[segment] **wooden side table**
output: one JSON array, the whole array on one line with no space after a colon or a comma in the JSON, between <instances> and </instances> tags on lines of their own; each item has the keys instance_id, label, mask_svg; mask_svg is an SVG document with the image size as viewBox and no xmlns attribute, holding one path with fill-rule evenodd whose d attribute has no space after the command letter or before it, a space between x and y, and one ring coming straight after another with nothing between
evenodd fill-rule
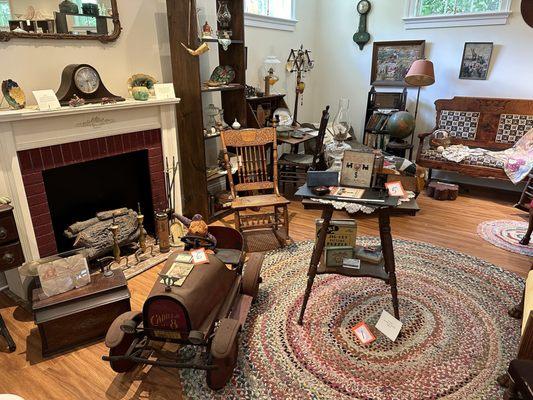
<instances>
[{"instance_id":1,"label":"wooden side table","mask_svg":"<svg viewBox=\"0 0 533 400\"><path fill-rule=\"evenodd\" d=\"M311 200L303 200L304 206L308 208L321 209L323 222L319 235L314 247L308 272L308 281L298 322L299 325L303 325L303 320L308 301L311 294L312 288L316 275L327 274L337 274L350 277L356 277L360 278L365 277L379 279L384 281L391 287L392 302L395 318L400 319L394 251L390 223L390 217L391 209L395 209L394 200L397 204L397 198L389 198L386 204L381 205L376 212L379 219L379 226L381 243L383 254L383 261L377 265L361 262L361 268L358 270L340 267L333 268L319 267L320 261L325 245L328 230L334 211L334 206L331 204L316 202ZM296 194L301 196L310 190L305 187L300 189ZM317 196L309 196L309 195L302 196L308 199L313 198L322 198ZM376 206L376 203L367 203L367 205L372 205ZM343 198L338 201L347 201L347 199ZM357 202L365 204L363 200Z\"/></svg>"}]
</instances>

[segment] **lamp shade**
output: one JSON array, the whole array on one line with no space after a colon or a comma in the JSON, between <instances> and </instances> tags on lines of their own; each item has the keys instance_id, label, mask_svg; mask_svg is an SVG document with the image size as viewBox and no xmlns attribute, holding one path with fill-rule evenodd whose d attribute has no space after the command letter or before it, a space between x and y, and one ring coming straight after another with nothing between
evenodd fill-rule
<instances>
[{"instance_id":1,"label":"lamp shade","mask_svg":"<svg viewBox=\"0 0 533 400\"><path fill-rule=\"evenodd\" d=\"M419 87L424 86L429 86L435 83L434 66L432 62L428 60L423 59L414 61L409 70L405 78L405 82L410 85Z\"/></svg>"}]
</instances>

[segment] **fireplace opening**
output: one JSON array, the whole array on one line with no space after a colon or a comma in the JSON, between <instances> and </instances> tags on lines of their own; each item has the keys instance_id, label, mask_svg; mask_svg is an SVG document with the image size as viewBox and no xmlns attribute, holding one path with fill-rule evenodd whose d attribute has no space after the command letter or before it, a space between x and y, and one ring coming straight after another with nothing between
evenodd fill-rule
<instances>
[{"instance_id":1,"label":"fireplace opening","mask_svg":"<svg viewBox=\"0 0 533 400\"><path fill-rule=\"evenodd\" d=\"M145 228L150 234L154 232L154 215L150 175L148 151L142 150L46 170L42 172L57 248L60 253L71 250L74 242L64 236L65 229L73 223L93 218L98 212L126 207L137 211L140 202L142 212L145 216Z\"/></svg>"}]
</instances>

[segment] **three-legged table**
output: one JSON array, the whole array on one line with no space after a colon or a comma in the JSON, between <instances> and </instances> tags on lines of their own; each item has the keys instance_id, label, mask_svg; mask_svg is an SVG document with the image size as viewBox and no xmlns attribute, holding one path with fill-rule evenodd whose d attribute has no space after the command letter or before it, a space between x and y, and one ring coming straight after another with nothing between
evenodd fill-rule
<instances>
[{"instance_id":1,"label":"three-legged table","mask_svg":"<svg viewBox=\"0 0 533 400\"><path fill-rule=\"evenodd\" d=\"M392 295L392 301L395 318L400 319L399 310L398 293L394 253L390 223L390 214L391 206L383 206L378 208L375 213L379 219L379 227L381 243L383 254L383 261L377 265L364 262L361 262L361 268L357 270L342 267L328 268L320 265L320 260L325 246L327 234L333 214L334 209L333 205L307 200L303 200L305 208L322 209L322 215L323 223L314 247L308 272L308 281L298 322L299 325L303 325L303 319L314 281L317 274L338 274L351 277L367 277L379 279L384 281L390 286Z\"/></svg>"}]
</instances>

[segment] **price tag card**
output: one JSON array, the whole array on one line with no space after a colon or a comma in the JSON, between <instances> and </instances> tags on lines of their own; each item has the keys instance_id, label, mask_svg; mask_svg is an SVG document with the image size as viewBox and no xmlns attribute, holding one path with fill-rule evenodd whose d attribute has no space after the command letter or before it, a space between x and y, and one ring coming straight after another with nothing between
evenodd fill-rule
<instances>
[{"instance_id":1,"label":"price tag card","mask_svg":"<svg viewBox=\"0 0 533 400\"><path fill-rule=\"evenodd\" d=\"M174 87L175 86L171 83L167 83L163 84L155 84L154 87L155 95L157 100L171 99L176 97Z\"/></svg>"},{"instance_id":2,"label":"price tag card","mask_svg":"<svg viewBox=\"0 0 533 400\"><path fill-rule=\"evenodd\" d=\"M404 324L386 311L384 310L380 318L375 326L378 330L394 342L397 338Z\"/></svg>"},{"instance_id":3,"label":"price tag card","mask_svg":"<svg viewBox=\"0 0 533 400\"><path fill-rule=\"evenodd\" d=\"M406 198L407 194L403 187L402 183L399 181L395 181L393 182L389 182L385 183L385 187L387 188L389 195L389 196Z\"/></svg>"},{"instance_id":4,"label":"price tag card","mask_svg":"<svg viewBox=\"0 0 533 400\"><path fill-rule=\"evenodd\" d=\"M208 257L206 252L204 248L203 248L191 251L191 253L193 260L193 264L197 265L209 263Z\"/></svg>"},{"instance_id":5,"label":"price tag card","mask_svg":"<svg viewBox=\"0 0 533 400\"><path fill-rule=\"evenodd\" d=\"M32 92L37 102L40 111L46 111L60 109L61 106L54 91L52 90L40 90Z\"/></svg>"},{"instance_id":6,"label":"price tag card","mask_svg":"<svg viewBox=\"0 0 533 400\"><path fill-rule=\"evenodd\" d=\"M365 322L362 322L351 328L353 333L354 333L361 343L365 345L371 343L376 340L376 337L374 336Z\"/></svg>"}]
</instances>

